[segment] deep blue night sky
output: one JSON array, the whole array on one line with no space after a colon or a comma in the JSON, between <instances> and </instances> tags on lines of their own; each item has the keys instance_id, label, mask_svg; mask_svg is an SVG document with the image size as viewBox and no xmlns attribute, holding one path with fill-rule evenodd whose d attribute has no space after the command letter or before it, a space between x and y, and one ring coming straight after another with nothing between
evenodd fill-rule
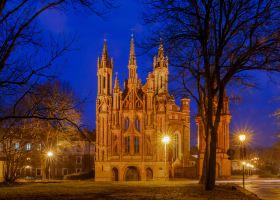
<instances>
[{"instance_id":1,"label":"deep blue night sky","mask_svg":"<svg viewBox=\"0 0 280 200\"><path fill-rule=\"evenodd\" d=\"M129 42L132 28L134 33L136 43L141 40L147 29L142 25L141 14L142 6L138 0L124 0L119 3L119 7L112 10L107 14L105 18L101 18L89 12L76 14L53 10L49 11L40 18L40 25L49 32L55 35L78 35L77 40L74 45L75 49L62 58L59 65L62 65L60 79L64 81L70 82L76 93L83 98L88 96L88 103L84 106L83 123L91 128L95 128L95 102L97 90L97 79L96 75L97 71L97 56L101 54L102 50L104 36L106 37L109 51L114 60L114 72L118 72L121 84L128 74L127 68L129 52ZM255 146L262 145L266 146L272 144L276 138L276 134L280 128L276 123L272 115L280 102L276 100L280 95L280 87L273 83L264 75L257 74L258 88L253 90L239 89L238 93L242 98L240 103L231 103L232 122L231 127L232 131L245 127L253 131L253 139L251 143ZM152 58L143 55L137 57L138 73L144 84L146 80L147 72L152 70ZM191 136L192 144L196 144L196 133L194 119L196 113L195 104L192 102L191 109L192 125ZM140 54L141 50L136 48L136 53Z\"/></svg>"}]
</instances>

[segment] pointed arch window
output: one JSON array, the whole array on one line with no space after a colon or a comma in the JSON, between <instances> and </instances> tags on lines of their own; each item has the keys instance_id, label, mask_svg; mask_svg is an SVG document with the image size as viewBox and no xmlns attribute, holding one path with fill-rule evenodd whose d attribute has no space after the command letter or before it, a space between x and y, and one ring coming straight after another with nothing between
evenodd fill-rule
<instances>
[{"instance_id":1,"label":"pointed arch window","mask_svg":"<svg viewBox=\"0 0 280 200\"><path fill-rule=\"evenodd\" d=\"M140 119L137 117L136 116L135 122L135 126L136 130L140 132L140 127L141 123L140 125Z\"/></svg>"},{"instance_id":2,"label":"pointed arch window","mask_svg":"<svg viewBox=\"0 0 280 200\"><path fill-rule=\"evenodd\" d=\"M104 93L105 91L106 79L103 75L103 88L102 89Z\"/></svg>"},{"instance_id":3,"label":"pointed arch window","mask_svg":"<svg viewBox=\"0 0 280 200\"><path fill-rule=\"evenodd\" d=\"M138 136L135 136L134 139L134 151L137 155L139 152L140 141Z\"/></svg>"},{"instance_id":4,"label":"pointed arch window","mask_svg":"<svg viewBox=\"0 0 280 200\"><path fill-rule=\"evenodd\" d=\"M128 130L129 126L129 119L130 118L126 117L124 123L124 129L127 130Z\"/></svg>"},{"instance_id":5,"label":"pointed arch window","mask_svg":"<svg viewBox=\"0 0 280 200\"><path fill-rule=\"evenodd\" d=\"M125 153L129 153L130 151L130 136L126 136L125 139Z\"/></svg>"},{"instance_id":6,"label":"pointed arch window","mask_svg":"<svg viewBox=\"0 0 280 200\"><path fill-rule=\"evenodd\" d=\"M180 143L179 138L179 133L175 133L174 142L174 155L173 156L175 160L179 157L179 151L180 153L179 147L180 149L179 141Z\"/></svg>"}]
</instances>

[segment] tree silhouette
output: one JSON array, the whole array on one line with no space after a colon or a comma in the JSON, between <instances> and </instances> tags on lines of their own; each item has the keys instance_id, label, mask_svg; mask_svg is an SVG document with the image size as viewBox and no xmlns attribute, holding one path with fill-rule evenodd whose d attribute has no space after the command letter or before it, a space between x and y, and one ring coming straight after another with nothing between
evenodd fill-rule
<instances>
[{"instance_id":1,"label":"tree silhouette","mask_svg":"<svg viewBox=\"0 0 280 200\"><path fill-rule=\"evenodd\" d=\"M170 62L174 67L171 72L176 75L176 81L178 86L176 90L179 94L188 94L198 105L199 114L202 119L206 135L206 147L204 159L203 175L201 181L204 185L206 190L212 190L215 185L215 178L217 131L219 126L221 113L224 103L224 99L226 87L231 83L253 84L246 78L253 75L251 71L280 72L280 48L280 5L279 1L271 0L200 0L196 1L190 0L176 0L172 1L168 0L160 0L154 1L148 0L144 0L147 7L144 16L145 23L150 26L150 34L144 47L150 49L159 43L159 35L163 39L171 57Z\"/></svg>"}]
</instances>

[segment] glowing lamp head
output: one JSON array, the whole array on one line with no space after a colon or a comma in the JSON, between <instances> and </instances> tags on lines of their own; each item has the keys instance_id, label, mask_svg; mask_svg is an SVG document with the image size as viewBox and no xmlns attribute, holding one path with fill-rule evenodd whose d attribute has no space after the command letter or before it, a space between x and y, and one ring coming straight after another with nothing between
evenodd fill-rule
<instances>
[{"instance_id":1,"label":"glowing lamp head","mask_svg":"<svg viewBox=\"0 0 280 200\"><path fill-rule=\"evenodd\" d=\"M166 137L165 135L162 139L162 141L164 144L168 144L170 141L170 137L166 135Z\"/></svg>"},{"instance_id":2,"label":"glowing lamp head","mask_svg":"<svg viewBox=\"0 0 280 200\"><path fill-rule=\"evenodd\" d=\"M246 139L246 135L244 134L240 134L239 136L239 140L242 142L244 142Z\"/></svg>"},{"instance_id":3,"label":"glowing lamp head","mask_svg":"<svg viewBox=\"0 0 280 200\"><path fill-rule=\"evenodd\" d=\"M47 151L47 156L50 157L54 156L53 155L53 152L49 151L48 153Z\"/></svg>"}]
</instances>

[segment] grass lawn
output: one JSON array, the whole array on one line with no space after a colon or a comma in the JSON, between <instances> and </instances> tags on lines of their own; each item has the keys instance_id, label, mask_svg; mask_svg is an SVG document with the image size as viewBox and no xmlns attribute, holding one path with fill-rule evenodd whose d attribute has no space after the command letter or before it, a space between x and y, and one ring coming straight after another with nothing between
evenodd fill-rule
<instances>
[{"instance_id":1,"label":"grass lawn","mask_svg":"<svg viewBox=\"0 0 280 200\"><path fill-rule=\"evenodd\" d=\"M50 183L22 183L11 186L0 186L0 199L68 199L123 199L164 199L169 199L206 200L218 199L225 200L252 200L257 198L247 196L239 191L237 190L232 190L230 186L217 186L215 190L210 192L203 191L202 187L193 182L185 181L161 181L139 182L105 182L83 181L62 181L64 182Z\"/></svg>"}]
</instances>

